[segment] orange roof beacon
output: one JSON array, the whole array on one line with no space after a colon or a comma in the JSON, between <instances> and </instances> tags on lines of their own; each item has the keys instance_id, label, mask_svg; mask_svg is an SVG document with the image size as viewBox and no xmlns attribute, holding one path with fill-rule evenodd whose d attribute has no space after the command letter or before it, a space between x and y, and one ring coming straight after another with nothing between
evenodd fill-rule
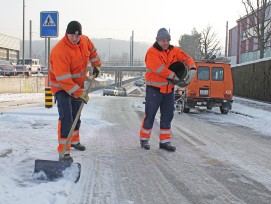
<instances>
[{"instance_id":1,"label":"orange roof beacon","mask_svg":"<svg viewBox=\"0 0 271 204\"><path fill-rule=\"evenodd\" d=\"M186 96L184 102L184 112L189 114L190 108L194 108L197 106L205 106L209 111L214 107L219 107L222 114L227 114L232 107L233 83L231 69L228 58L217 58L215 59L206 59L200 61L196 61L197 73L194 79L186 88Z\"/></svg>"}]
</instances>

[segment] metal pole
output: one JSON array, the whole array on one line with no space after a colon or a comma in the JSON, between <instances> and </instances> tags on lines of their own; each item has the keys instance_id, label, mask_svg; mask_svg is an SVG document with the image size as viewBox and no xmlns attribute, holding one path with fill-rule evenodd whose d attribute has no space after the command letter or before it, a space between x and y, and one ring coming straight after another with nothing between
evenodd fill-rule
<instances>
[{"instance_id":1,"label":"metal pole","mask_svg":"<svg viewBox=\"0 0 271 204\"><path fill-rule=\"evenodd\" d=\"M228 55L228 20L226 23L226 33L225 46L225 57L229 56Z\"/></svg>"},{"instance_id":2,"label":"metal pole","mask_svg":"<svg viewBox=\"0 0 271 204\"><path fill-rule=\"evenodd\" d=\"M131 66L133 66L133 62L134 50L134 31L132 31L132 41L131 54Z\"/></svg>"},{"instance_id":3,"label":"metal pole","mask_svg":"<svg viewBox=\"0 0 271 204\"><path fill-rule=\"evenodd\" d=\"M23 65L22 63L23 67L25 63L25 0L23 0L23 49L22 47L23 53L22 52Z\"/></svg>"},{"instance_id":4,"label":"metal pole","mask_svg":"<svg viewBox=\"0 0 271 204\"><path fill-rule=\"evenodd\" d=\"M48 74L48 88L50 85L49 75L50 65L50 37L48 37L48 71L47 76Z\"/></svg>"},{"instance_id":5,"label":"metal pole","mask_svg":"<svg viewBox=\"0 0 271 204\"><path fill-rule=\"evenodd\" d=\"M115 86L119 85L118 84L118 71L115 71Z\"/></svg>"},{"instance_id":6,"label":"metal pole","mask_svg":"<svg viewBox=\"0 0 271 204\"><path fill-rule=\"evenodd\" d=\"M47 67L47 36L45 39L45 56L44 57L45 67Z\"/></svg>"},{"instance_id":7,"label":"metal pole","mask_svg":"<svg viewBox=\"0 0 271 204\"><path fill-rule=\"evenodd\" d=\"M107 38L109 41L109 53L108 64L110 64L110 57L111 59L110 52L110 40L113 38Z\"/></svg>"},{"instance_id":8,"label":"metal pole","mask_svg":"<svg viewBox=\"0 0 271 204\"><path fill-rule=\"evenodd\" d=\"M130 66L134 65L133 64L133 36L130 36Z\"/></svg>"},{"instance_id":9,"label":"metal pole","mask_svg":"<svg viewBox=\"0 0 271 204\"><path fill-rule=\"evenodd\" d=\"M29 24L30 22L30 34L29 32L30 36L30 42L29 55L30 59L32 59L32 21L30 20Z\"/></svg>"}]
</instances>

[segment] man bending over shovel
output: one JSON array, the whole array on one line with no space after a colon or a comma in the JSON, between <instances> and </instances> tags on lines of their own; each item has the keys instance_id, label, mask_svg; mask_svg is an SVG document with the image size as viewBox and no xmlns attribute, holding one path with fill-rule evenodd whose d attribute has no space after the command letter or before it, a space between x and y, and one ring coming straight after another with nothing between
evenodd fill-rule
<instances>
[{"instance_id":1,"label":"man bending over shovel","mask_svg":"<svg viewBox=\"0 0 271 204\"><path fill-rule=\"evenodd\" d=\"M92 41L86 36L82 34L82 27L80 23L76 21L71 21L67 27L65 36L55 45L50 55L50 69L49 71L51 91L55 95L59 114L58 127L58 152L61 153L64 147L71 128L80 106L82 102L87 103L89 99L88 94L84 92L84 84L88 70L87 69L88 63L90 62L93 68L93 74L96 78L100 71L101 62ZM72 147L80 151L85 151L85 146L80 143L79 129L81 124L80 117L74 129L69 145L67 145L64 156L59 156L59 161L69 162L73 162L73 159L70 154L70 148Z\"/></svg>"}]
</instances>

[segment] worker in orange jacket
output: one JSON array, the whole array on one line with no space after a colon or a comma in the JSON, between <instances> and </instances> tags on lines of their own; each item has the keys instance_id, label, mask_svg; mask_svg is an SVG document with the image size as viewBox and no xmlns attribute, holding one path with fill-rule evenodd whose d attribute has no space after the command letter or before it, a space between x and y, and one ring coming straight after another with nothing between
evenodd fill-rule
<instances>
[{"instance_id":1,"label":"worker in orange jacket","mask_svg":"<svg viewBox=\"0 0 271 204\"><path fill-rule=\"evenodd\" d=\"M58 152L60 153L63 149L74 120L82 102L87 103L89 99L88 94L84 92L84 84L88 70L88 63L90 62L93 68L93 74L96 78L100 71L101 62L92 41L86 36L82 35L82 25L77 21L72 21L67 25L66 34L55 46L52 50L50 56L50 64L51 66L49 70L50 82L51 89L56 98L59 115L58 126ZM70 143L65 151L64 157L60 157L59 160L69 162L74 161L70 154L70 148L73 147L78 150L83 151L85 150L85 146L80 143L79 131L81 120L79 118L72 135Z\"/></svg>"},{"instance_id":2,"label":"worker in orange jacket","mask_svg":"<svg viewBox=\"0 0 271 204\"><path fill-rule=\"evenodd\" d=\"M187 76L184 77L184 82L187 86L192 81L196 72L196 67L194 61L189 55L179 48L170 45L171 36L165 28L162 28L158 30L156 41L151 48L148 49L145 57L146 69L145 80L146 84L145 111L145 115L143 119L140 131L140 144L143 149L150 149L149 141L151 134L155 117L158 110L160 108L161 117L160 118L160 139L159 148L169 151L175 151L176 147L171 144L171 122L173 118L174 110L174 86L179 83L181 79L174 72L169 69L169 66L175 62L182 62L188 69Z\"/></svg>"}]
</instances>

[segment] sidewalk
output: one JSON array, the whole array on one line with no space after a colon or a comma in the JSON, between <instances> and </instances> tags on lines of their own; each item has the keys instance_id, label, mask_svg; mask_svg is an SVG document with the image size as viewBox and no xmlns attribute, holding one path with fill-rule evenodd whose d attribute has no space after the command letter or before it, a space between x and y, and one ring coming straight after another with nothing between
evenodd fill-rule
<instances>
[{"instance_id":1,"label":"sidewalk","mask_svg":"<svg viewBox=\"0 0 271 204\"><path fill-rule=\"evenodd\" d=\"M11 94L0 94L0 112L5 112L5 111L20 107L20 108L22 107L33 106L44 105L45 101L44 96L45 98L44 93L39 93L21 94L13 94L9 93Z\"/></svg>"}]
</instances>

